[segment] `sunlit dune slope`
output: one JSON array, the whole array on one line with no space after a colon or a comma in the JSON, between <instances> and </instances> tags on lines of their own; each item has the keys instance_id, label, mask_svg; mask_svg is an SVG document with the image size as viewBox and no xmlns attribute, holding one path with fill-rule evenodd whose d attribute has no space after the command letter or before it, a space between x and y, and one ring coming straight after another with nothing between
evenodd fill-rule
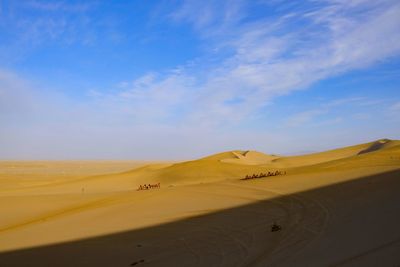
<instances>
[{"instance_id":1,"label":"sunlit dune slope","mask_svg":"<svg viewBox=\"0 0 400 267\"><path fill-rule=\"evenodd\" d=\"M400 147L400 141L384 139L372 142L313 154L287 157L265 154L255 151L232 151L220 153L196 160L177 163L158 163L141 166L132 170L120 173L76 178L67 180L59 180L45 185L27 188L21 193L31 192L33 194L42 194L79 193L83 191L93 193L115 192L136 190L139 185L161 183L162 187L201 183L207 183L230 179L239 179L249 175L277 171L285 171L289 174L317 171L322 169L353 168L360 166L367 166L372 160L376 163L380 161L382 166L395 166L399 163L399 159L393 155L397 153Z\"/></svg>"},{"instance_id":2,"label":"sunlit dune slope","mask_svg":"<svg viewBox=\"0 0 400 267\"><path fill-rule=\"evenodd\" d=\"M177 257L181 266L217 266L308 266L331 266L338 262L361 260L366 262L377 253L391 263L400 257L393 253L400 244L398 225L400 221L398 214L400 175L400 141L383 139L373 142L307 155L288 157L264 154L256 151L229 151L186 162L159 162L148 164L115 163L81 166L83 170L80 174L75 165L46 162L26 166L8 162L0 167L0 266L128 266L143 259L148 266L177 266ZM240 180L244 176L279 171L281 175L256 179ZM161 188L137 191L139 185L159 183ZM270 232L273 221L282 225L282 231ZM49 170L56 175L39 176ZM103 167L104 175L98 172Z\"/></svg>"},{"instance_id":3,"label":"sunlit dune slope","mask_svg":"<svg viewBox=\"0 0 400 267\"><path fill-rule=\"evenodd\" d=\"M49 184L68 182L69 181L91 176L118 173L149 164L149 162L143 161L107 161L103 160L91 161L79 161L75 160L73 161L0 161L0 190L30 187L41 186ZM16 178L18 181L16 184Z\"/></svg>"},{"instance_id":4,"label":"sunlit dune slope","mask_svg":"<svg viewBox=\"0 0 400 267\"><path fill-rule=\"evenodd\" d=\"M248 175L263 173L270 171L288 171L289 174L305 170L297 167L305 167L310 166L308 170L317 169L317 165L334 168L335 164L340 163L352 168L354 164L367 164L372 160L381 160L383 165L388 166L395 165L399 163L397 158L390 153L397 153L396 149L400 147L400 141L395 141L383 139L374 142L307 155L290 157L282 157L274 155L269 155L254 151L232 151L220 153L196 160L161 166L148 166L118 175L119 179L131 180L134 176L138 182L143 182L147 181L151 183L159 182L166 186L173 185L200 183L205 183L228 179L238 179ZM392 148L390 152L386 153L384 152Z\"/></svg>"},{"instance_id":5,"label":"sunlit dune slope","mask_svg":"<svg viewBox=\"0 0 400 267\"><path fill-rule=\"evenodd\" d=\"M356 154L348 157L327 161L312 165L302 166L297 168L293 168L293 171L300 172L327 171L341 171L350 169L357 172L360 169L364 169L369 172L376 170L377 171L381 171L386 168L388 169L397 168L400 164L400 141L391 141L382 146L377 149L370 149L372 148L376 148L378 144L383 144L378 141L377 142L369 143L370 145L366 149L362 150Z\"/></svg>"},{"instance_id":6,"label":"sunlit dune slope","mask_svg":"<svg viewBox=\"0 0 400 267\"><path fill-rule=\"evenodd\" d=\"M212 155L201 159L199 160L208 161L214 161L218 160L222 162L230 163L234 163L246 165L257 165L270 163L272 160L278 158L278 156L274 155L269 155L256 151L230 151L228 152L219 153L214 155Z\"/></svg>"},{"instance_id":7,"label":"sunlit dune slope","mask_svg":"<svg viewBox=\"0 0 400 267\"><path fill-rule=\"evenodd\" d=\"M400 145L400 141L397 140L381 139L376 141L363 144L336 149L323 152L316 153L305 155L286 157L281 157L273 160L273 165L276 167L286 168L312 165L336 160L349 158L355 156L383 150Z\"/></svg>"}]
</instances>

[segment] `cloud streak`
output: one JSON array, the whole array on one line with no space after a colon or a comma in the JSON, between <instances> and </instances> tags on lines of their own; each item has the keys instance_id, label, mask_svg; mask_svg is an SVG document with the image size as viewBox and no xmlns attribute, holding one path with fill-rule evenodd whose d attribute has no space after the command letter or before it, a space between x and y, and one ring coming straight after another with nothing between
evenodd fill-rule
<instances>
[{"instance_id":1,"label":"cloud streak","mask_svg":"<svg viewBox=\"0 0 400 267\"><path fill-rule=\"evenodd\" d=\"M184 122L193 122L200 125L217 125L241 121L269 103L273 98L307 88L315 82L350 71L368 67L400 54L400 29L400 4L396 1L383 1L379 5L366 1L319 1L319 8L309 12L282 14L246 22L248 14L241 12L239 6L245 10L245 2L237 1L233 6L222 4L217 1L208 1L200 6L194 1L183 1L182 6L169 16L175 21L188 22L212 45L208 58L224 58L216 63L206 58L198 59L193 65L180 67L179 72L157 74L158 78L141 77L132 82L131 86L111 96L106 96L104 101L120 101L126 110L133 110L145 117L149 114L148 120L158 116L173 117ZM291 30L296 23L302 25Z\"/></svg>"},{"instance_id":2,"label":"cloud streak","mask_svg":"<svg viewBox=\"0 0 400 267\"><path fill-rule=\"evenodd\" d=\"M232 133L231 129L241 125L273 104L273 100L308 88L316 82L355 70L367 68L398 56L400 52L400 4L395 0L375 1L355 0L351 1L331 0L306 1L302 10L279 5L275 7L259 5L266 14L252 18L248 1L221 2L212 0L202 2L186 0L165 18L174 25L189 24L205 45L203 55L183 65L161 72L150 72L140 77L125 79L107 90L91 90L87 99L74 102L59 96L47 98L18 76L6 71L0 71L0 117L3 128L2 136L3 144L7 144L9 155L30 154L29 148L36 148L35 144L47 143L47 150L35 155L50 155L62 150L70 157L77 155L107 157L128 157L133 154L124 149L142 149L154 145L145 159L154 154L167 157L177 144L184 149L205 140L207 153L225 149L234 145L238 148L257 148L256 144L265 138L295 140L287 132L263 133L236 132ZM62 40L71 37L80 24L70 24L63 18L51 18L20 21L21 36L27 35L27 40L39 43L47 39ZM284 127L298 127L324 115L334 108L348 104L358 104L366 101L359 98L349 98L326 103L324 108L318 107L301 111L289 118L283 116L278 122ZM79 6L67 6L61 3L31 1L26 4L33 8L48 12L60 11L84 13L89 9ZM30 130L32 136L15 126L14 118L21 119L23 113L36 118L27 120L33 124ZM192 146L182 155L187 156L206 151ZM342 118L329 118L329 123L342 123ZM157 154L156 150L165 150L164 154ZM396 103L391 110L398 111ZM79 22L85 24L84 15ZM10 144L18 144L19 149Z\"/></svg>"}]
</instances>

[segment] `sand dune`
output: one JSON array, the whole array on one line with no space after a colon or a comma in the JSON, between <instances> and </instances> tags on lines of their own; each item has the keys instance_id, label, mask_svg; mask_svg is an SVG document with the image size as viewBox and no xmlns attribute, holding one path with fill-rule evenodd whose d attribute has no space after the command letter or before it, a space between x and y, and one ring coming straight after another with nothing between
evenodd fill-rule
<instances>
[{"instance_id":1,"label":"sand dune","mask_svg":"<svg viewBox=\"0 0 400 267\"><path fill-rule=\"evenodd\" d=\"M372 142L313 154L288 157L264 154L256 151L229 151L191 161L175 163L121 162L0 162L0 266L232 266L328 266L332 265L355 266L394 266L400 263L399 251L400 247L399 213L400 193L400 141L383 139ZM278 171L287 174L242 181L243 176ZM139 185L160 183L162 188L137 191ZM271 227L275 221L283 228L271 233Z\"/></svg>"},{"instance_id":2,"label":"sand dune","mask_svg":"<svg viewBox=\"0 0 400 267\"><path fill-rule=\"evenodd\" d=\"M237 152L233 151L232 153L237 157L235 158L227 158L221 159L222 162L233 163L249 165L258 165L271 163L274 159L278 158L278 156L272 155L268 155L255 151L251 151Z\"/></svg>"}]
</instances>

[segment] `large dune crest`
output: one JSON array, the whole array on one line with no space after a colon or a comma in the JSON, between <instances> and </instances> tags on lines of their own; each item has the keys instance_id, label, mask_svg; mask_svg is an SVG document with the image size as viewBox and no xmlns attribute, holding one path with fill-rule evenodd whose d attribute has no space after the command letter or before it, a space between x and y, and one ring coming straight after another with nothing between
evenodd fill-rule
<instances>
[{"instance_id":1,"label":"large dune crest","mask_svg":"<svg viewBox=\"0 0 400 267\"><path fill-rule=\"evenodd\" d=\"M162 181L166 182L171 181L175 183L205 182L223 179L236 179L247 174L257 173L272 170L285 170L291 173L296 173L310 166L333 163L339 160L353 162L359 159L372 160L379 158L379 152L383 155L387 149L394 148L392 149L400 148L400 141L394 140L382 139L373 142L316 153L298 156L284 156L270 155L255 151L230 151L216 154L197 160L174 164L165 168L158 169L153 175Z\"/></svg>"},{"instance_id":2,"label":"large dune crest","mask_svg":"<svg viewBox=\"0 0 400 267\"><path fill-rule=\"evenodd\" d=\"M394 140L382 139L377 141L316 153L297 156L284 156L270 155L255 151L244 151L238 150L219 153L195 160L175 163L168 162L164 163L144 164L133 169L118 173L90 176L64 178L31 186L17 188L15 192L26 190L34 194L75 193L83 190L94 193L114 192L135 190L142 184L161 183L163 187L202 183L207 183L226 180L236 180L249 175L262 173L270 171L285 171L289 175L312 170L317 171L323 168L334 168L340 165L343 168L352 168L360 164L368 165L370 161L381 161L385 164L397 164L396 157L388 158L384 152L390 149L390 153L398 153L400 146L400 141Z\"/></svg>"},{"instance_id":3,"label":"large dune crest","mask_svg":"<svg viewBox=\"0 0 400 267\"><path fill-rule=\"evenodd\" d=\"M129 266L141 264L148 266L325 266L350 263L354 266L393 266L400 261L398 250L400 243L399 218L400 158L400 140L381 139L372 142L305 155L295 156L270 155L255 151L238 150L219 153L195 160L178 162L0 162L0 266ZM278 171L281 175L242 180L245 176ZM271 225L277 223L281 226L279 232L271 232ZM140 185L147 190L137 190Z\"/></svg>"}]
</instances>

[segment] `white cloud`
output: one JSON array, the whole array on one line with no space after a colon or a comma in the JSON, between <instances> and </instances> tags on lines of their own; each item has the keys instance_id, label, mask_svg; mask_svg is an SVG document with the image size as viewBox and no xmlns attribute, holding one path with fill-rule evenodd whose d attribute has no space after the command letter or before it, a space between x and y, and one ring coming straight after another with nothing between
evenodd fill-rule
<instances>
[{"instance_id":1,"label":"white cloud","mask_svg":"<svg viewBox=\"0 0 400 267\"><path fill-rule=\"evenodd\" d=\"M180 68L180 72L164 75L156 79L146 76L137 79L130 89L123 90L114 97L124 99L125 104L143 115L150 114L161 114L172 116L177 109L187 111L180 119L188 119L202 125L211 123L216 124L239 121L268 103L272 98L306 88L316 81L356 69L368 67L400 53L400 4L396 1L384 1L379 5L364 1L323 1L324 7L306 14L285 14L273 21L269 18L245 23L239 21L249 15L239 11L238 5L245 9L245 3L238 1L235 5L221 4L217 1L207 1L201 5L194 1L183 1L182 5L172 16L174 20L192 23L197 31L214 44L217 53L227 52L231 54L218 64L201 63L199 59L194 66ZM299 20L306 24L308 31L297 28L289 30ZM148 112L141 102L150 104L152 111Z\"/></svg>"},{"instance_id":2,"label":"white cloud","mask_svg":"<svg viewBox=\"0 0 400 267\"><path fill-rule=\"evenodd\" d=\"M210 0L202 2L187 0L168 17L177 22L192 24L205 40L213 46L208 57L199 59L166 73L156 73L148 74L131 82L122 81L109 93L100 93L94 90L89 95L93 96L95 104L114 111L132 115L132 120L149 121L172 118L174 123L191 123L197 125L218 125L239 122L266 105L275 97L288 94L296 90L301 90L322 79L356 69L370 66L400 53L400 31L397 27L400 23L400 5L395 1L380 1L379 5L366 1L318 1L320 8L307 13L286 13L276 16L252 20L247 11L246 1L223 2ZM61 9L62 4L50 5L46 2L31 1L39 8ZM32 37L38 28L33 24L27 35ZM59 33L50 29L48 33L56 38ZM209 60L215 57L224 59L216 61ZM60 28L57 20L55 26L56 30ZM304 25L297 28L297 24Z\"/></svg>"},{"instance_id":3,"label":"white cloud","mask_svg":"<svg viewBox=\"0 0 400 267\"><path fill-rule=\"evenodd\" d=\"M169 16L173 21L180 22L188 22L194 26L195 28L199 30L207 28L207 33L204 35L212 35L219 31L223 28L231 26L243 18L245 5L243 0L231 1L207 0L209 1L184 0L176 10L169 14ZM219 27L215 28L216 24Z\"/></svg>"},{"instance_id":4,"label":"white cloud","mask_svg":"<svg viewBox=\"0 0 400 267\"><path fill-rule=\"evenodd\" d=\"M1 151L3 155L53 156L76 157L131 157L145 158L155 154L161 157L205 154L227 149L251 148L269 151L278 147L263 147L262 140L275 140L273 145L297 139L287 132L271 133L267 131L255 133L245 131L232 133L224 130L230 125L242 122L271 102L276 97L289 94L296 90L301 90L320 80L353 70L379 63L400 53L400 4L396 1L383 1L378 4L363 0L339 1L317 1L323 7L307 14L295 13L283 14L278 17L251 20L246 12L245 1L232 2L210 1L203 2L193 1L183 1L183 5L170 16L177 23L191 23L206 43L211 44L209 55L167 72L147 74L132 81L125 79L107 92L92 91L88 94L93 97L87 102L70 105L63 97L46 99L15 75L0 71L0 115L2 126L0 144L8 149ZM327 103L326 108L319 107L295 114L286 122L286 126L294 127L311 122L331 109L346 104L360 104L367 100L360 98L350 98ZM27 27L27 37L42 40L42 33L57 39L64 35L62 18L54 21L36 21L29 27L30 20L20 24ZM18 126L12 122L14 113L30 114L38 118L27 132L24 128L24 118L18 115ZM326 123L338 123L342 121L339 116ZM360 129L358 134L364 138L368 132ZM339 138L328 132L325 139ZM299 134L299 139L305 140L310 137ZM42 6L55 10L58 6ZM396 103L392 110L399 110ZM341 136L348 136L344 129ZM45 25L44 32L40 32L40 28Z\"/></svg>"},{"instance_id":5,"label":"white cloud","mask_svg":"<svg viewBox=\"0 0 400 267\"><path fill-rule=\"evenodd\" d=\"M78 3L74 4L72 3L67 3L64 1L46 1L31 0L27 1L23 1L23 7L26 8L31 8L35 9L49 12L53 11L74 12L82 12L86 11L90 9L91 5L86 3L86 4Z\"/></svg>"},{"instance_id":6,"label":"white cloud","mask_svg":"<svg viewBox=\"0 0 400 267\"><path fill-rule=\"evenodd\" d=\"M2 50L11 51L15 54L14 56L19 57L22 52L26 53L36 47L40 45L52 43L67 44L76 44L87 45L93 43L95 39L99 37L99 33L95 29L95 25L100 21L93 21L88 14L93 11L95 6L94 2L90 3L69 3L65 1L48 1L30 0L28 1L11 1L3 11L0 17L0 29L5 33L12 37L5 38L3 44L0 48Z\"/></svg>"},{"instance_id":7,"label":"white cloud","mask_svg":"<svg viewBox=\"0 0 400 267\"><path fill-rule=\"evenodd\" d=\"M349 112L350 109L352 113L353 112L359 112L350 116L357 120L365 120L371 117L368 113L364 113L366 108L368 109L377 105L385 102L385 100L383 99L376 100L376 99L371 100L370 98L366 97L348 97L346 98L342 98L329 101L318 101L320 102L316 108L310 109L296 113L291 115L285 120L284 127L297 127L297 128L311 125L316 126L337 124L346 121L341 117L336 116L341 111ZM361 109L363 112L360 112Z\"/></svg>"}]
</instances>

